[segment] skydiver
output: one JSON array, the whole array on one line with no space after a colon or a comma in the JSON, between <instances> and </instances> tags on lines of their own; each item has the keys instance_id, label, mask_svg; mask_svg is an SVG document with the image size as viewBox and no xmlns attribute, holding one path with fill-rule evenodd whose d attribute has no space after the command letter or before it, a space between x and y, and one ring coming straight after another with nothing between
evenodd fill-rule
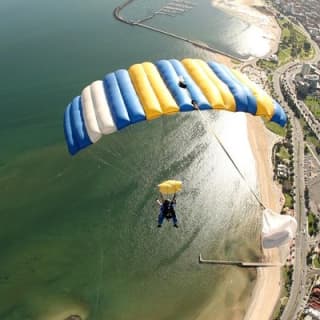
<instances>
[{"instance_id":1,"label":"skydiver","mask_svg":"<svg viewBox=\"0 0 320 320\"><path fill-rule=\"evenodd\" d=\"M178 83L181 88L186 89L187 88L187 84L186 84L184 79L183 76L180 75L178 78L179 79Z\"/></svg>"},{"instance_id":2,"label":"skydiver","mask_svg":"<svg viewBox=\"0 0 320 320\"><path fill-rule=\"evenodd\" d=\"M195 110L199 110L199 106L197 102L196 101L192 99L191 102L193 106L193 107Z\"/></svg>"},{"instance_id":3,"label":"skydiver","mask_svg":"<svg viewBox=\"0 0 320 320\"><path fill-rule=\"evenodd\" d=\"M159 229L162 225L163 221L165 218L169 221L171 219L172 219L174 228L178 228L178 222L175 211L176 199L176 195L175 193L172 199L173 200L168 199L164 200L163 196L160 192L160 199L157 200L158 205L159 203L160 209L158 219L158 227Z\"/></svg>"},{"instance_id":4,"label":"skydiver","mask_svg":"<svg viewBox=\"0 0 320 320\"><path fill-rule=\"evenodd\" d=\"M180 75L178 78L179 79L178 84L181 88L186 89L187 89L187 85L183 77L183 76ZM199 110L199 106L195 100L191 99L191 103L193 107L195 110ZM188 92L188 93L191 98L189 91Z\"/></svg>"}]
</instances>

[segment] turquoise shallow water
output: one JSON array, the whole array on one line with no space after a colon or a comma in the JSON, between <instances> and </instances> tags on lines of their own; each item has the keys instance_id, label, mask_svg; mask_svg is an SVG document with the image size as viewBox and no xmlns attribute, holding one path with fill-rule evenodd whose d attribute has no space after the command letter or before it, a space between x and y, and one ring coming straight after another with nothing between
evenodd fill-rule
<instances>
[{"instance_id":1,"label":"turquoise shallow water","mask_svg":"<svg viewBox=\"0 0 320 320\"><path fill-rule=\"evenodd\" d=\"M0 3L1 68L0 143L1 147L0 170L0 260L0 318L5 320L28 319L49 319L64 312L77 312L91 319L195 319L210 301L219 319L230 319L231 312L243 313L253 284L254 274L228 267L214 268L197 264L198 254L214 258L255 259L259 252L257 243L260 220L255 203L237 173L211 135L208 127L213 126L252 184L256 184L255 170L246 135L245 119L241 116L222 112L204 112L205 122L194 112L160 119L128 128L119 133L104 138L96 145L71 158L67 152L63 137L62 120L65 105L87 84L96 79L101 79L106 72L144 60L154 61L164 57L181 58L187 56L210 58L208 54L146 30L131 28L113 19L112 10L119 2L96 0L89 4L84 1L29 1L27 5L19 0ZM156 184L167 178L181 179L185 185L178 199L178 214L181 227L177 230L167 223L161 230L156 229L157 207L155 202L157 195Z\"/></svg>"}]
</instances>

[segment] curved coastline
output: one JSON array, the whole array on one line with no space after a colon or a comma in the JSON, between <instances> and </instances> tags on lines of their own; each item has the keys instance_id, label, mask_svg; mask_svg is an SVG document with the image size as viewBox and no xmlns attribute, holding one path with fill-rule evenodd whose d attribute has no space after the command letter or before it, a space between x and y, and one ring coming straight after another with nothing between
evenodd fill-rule
<instances>
[{"instance_id":1,"label":"curved coastline","mask_svg":"<svg viewBox=\"0 0 320 320\"><path fill-rule=\"evenodd\" d=\"M240 62L246 61L246 59L243 59L211 47L205 43L199 41L195 41L179 35L177 34L144 24L143 22L151 19L155 14L149 16L143 19L137 21L133 21L126 18L121 15L121 10L127 6L135 0L127 0L126 2L119 6L114 9L113 14L116 19L124 23L128 24L132 26L137 26L145 28L168 36L179 40L184 41L194 46L207 51L223 56L227 57L230 59Z\"/></svg>"},{"instance_id":2,"label":"curved coastline","mask_svg":"<svg viewBox=\"0 0 320 320\"><path fill-rule=\"evenodd\" d=\"M233 0L212 0L211 2L212 6L245 22L260 28L260 29L264 30L265 37L269 42L269 52L265 56L265 57L269 56L277 51L278 45L280 41L281 31L272 13L264 3L263 0L241 0L237 1Z\"/></svg>"}]
</instances>

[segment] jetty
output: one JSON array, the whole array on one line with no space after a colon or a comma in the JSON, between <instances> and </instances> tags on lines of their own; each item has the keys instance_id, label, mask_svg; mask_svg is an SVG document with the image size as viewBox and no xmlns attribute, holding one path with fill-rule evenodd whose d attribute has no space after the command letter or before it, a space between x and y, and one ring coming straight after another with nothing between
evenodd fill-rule
<instances>
[{"instance_id":1,"label":"jetty","mask_svg":"<svg viewBox=\"0 0 320 320\"><path fill-rule=\"evenodd\" d=\"M278 263L258 262L252 262L238 261L218 260L211 260L203 259L201 254L200 252L199 259L199 263L201 264L205 264L224 265L228 265L235 266L243 268L249 268L264 267L262 268L269 267L279 267L283 265Z\"/></svg>"},{"instance_id":2,"label":"jetty","mask_svg":"<svg viewBox=\"0 0 320 320\"><path fill-rule=\"evenodd\" d=\"M164 11L166 10L162 9L161 10L157 12L157 14L162 15L166 15L171 17L175 17L176 15L177 14L173 14L173 13L169 11Z\"/></svg>"},{"instance_id":3,"label":"jetty","mask_svg":"<svg viewBox=\"0 0 320 320\"><path fill-rule=\"evenodd\" d=\"M175 17L177 14L181 14L187 9L186 7L182 8L176 7L176 4L181 2L181 4L187 6L191 7L194 5L192 2L183 0L176 0L172 2L167 4L157 11L146 17L135 21L126 18L121 15L121 10L136 0L127 0L126 2L119 6L114 9L113 14L116 19L122 22L132 26L136 26L151 30L165 35L188 43L194 46L210 52L226 56L236 61L242 61L244 60L219 50L212 47L207 44L200 41L192 40L174 33L155 27L142 23L149 20L158 14L166 15Z\"/></svg>"},{"instance_id":4,"label":"jetty","mask_svg":"<svg viewBox=\"0 0 320 320\"><path fill-rule=\"evenodd\" d=\"M186 8L190 9L194 7L196 4L191 2L187 3L183 1L179 0L174 0L170 3L176 6L183 7L181 8Z\"/></svg>"}]
</instances>

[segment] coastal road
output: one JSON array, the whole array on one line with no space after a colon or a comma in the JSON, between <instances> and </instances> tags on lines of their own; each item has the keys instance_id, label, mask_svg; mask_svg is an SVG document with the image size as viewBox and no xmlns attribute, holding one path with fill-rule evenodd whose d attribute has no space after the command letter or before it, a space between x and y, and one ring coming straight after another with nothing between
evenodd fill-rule
<instances>
[{"instance_id":1,"label":"coastal road","mask_svg":"<svg viewBox=\"0 0 320 320\"><path fill-rule=\"evenodd\" d=\"M302 100L298 100L295 97L294 102L300 113L303 117L306 122L317 138L320 140L320 125L318 121L314 115L304 103ZM289 68L284 74L284 76L282 76L282 81L284 82L286 90L292 94L290 95L295 95L296 89L293 81L296 75L301 72L302 66L301 64L297 64L299 65L294 65Z\"/></svg>"},{"instance_id":2,"label":"coastal road","mask_svg":"<svg viewBox=\"0 0 320 320\"><path fill-rule=\"evenodd\" d=\"M302 306L303 299L306 294L306 279L307 273L306 254L308 250L307 234L306 229L306 219L304 197L304 151L303 134L302 129L298 120L295 117L292 122L294 135L295 165L295 209L298 225L296 237L296 249L294 262L293 281L288 302L281 318L283 320L290 320L295 319Z\"/></svg>"},{"instance_id":3,"label":"coastal road","mask_svg":"<svg viewBox=\"0 0 320 320\"><path fill-rule=\"evenodd\" d=\"M295 319L302 306L302 302L305 295L305 286L307 274L306 256L307 248L308 248L306 230L306 218L304 202L304 149L303 132L300 123L294 116L292 111L285 102L280 87L280 83L282 76L288 69L297 67L298 62L291 62L275 70L273 78L275 91L278 95L284 106L293 127L293 132L294 162L294 168L295 208L296 217L298 225L295 244L296 249L294 263L294 268L292 277L293 281L288 301L281 318L283 320L291 320Z\"/></svg>"},{"instance_id":4,"label":"coastal road","mask_svg":"<svg viewBox=\"0 0 320 320\"><path fill-rule=\"evenodd\" d=\"M294 268L292 278L293 280L290 295L285 309L281 317L282 320L294 320L299 311L303 299L306 294L305 290L305 286L307 274L306 255L308 248L306 229L306 219L304 199L304 150L303 133L299 120L295 118L293 113L289 108L287 111L292 123L293 129L294 162L294 170L295 208L296 217L298 225L295 243L296 244L295 249ZM281 99L283 99L281 91L276 91Z\"/></svg>"},{"instance_id":5,"label":"coastal road","mask_svg":"<svg viewBox=\"0 0 320 320\"><path fill-rule=\"evenodd\" d=\"M303 132L299 120L295 118L291 109L285 103L287 112L292 121L293 131L294 161L294 169L295 205L295 209L298 226L296 238L296 248L294 264L293 279L292 285L289 298L287 304L281 317L282 320L292 320L298 318L305 306L308 294L307 289L307 282L310 278L306 261L306 255L309 250L308 240L307 223L304 194L305 185L304 180L304 147ZM297 62L291 62L277 70L274 75L274 89L282 101L284 100L280 87L280 82L284 76L292 94L296 93L292 83L294 77L301 69L301 63ZM320 60L320 51L316 44L311 40L316 53L314 57L309 63L314 63Z\"/></svg>"}]
</instances>

